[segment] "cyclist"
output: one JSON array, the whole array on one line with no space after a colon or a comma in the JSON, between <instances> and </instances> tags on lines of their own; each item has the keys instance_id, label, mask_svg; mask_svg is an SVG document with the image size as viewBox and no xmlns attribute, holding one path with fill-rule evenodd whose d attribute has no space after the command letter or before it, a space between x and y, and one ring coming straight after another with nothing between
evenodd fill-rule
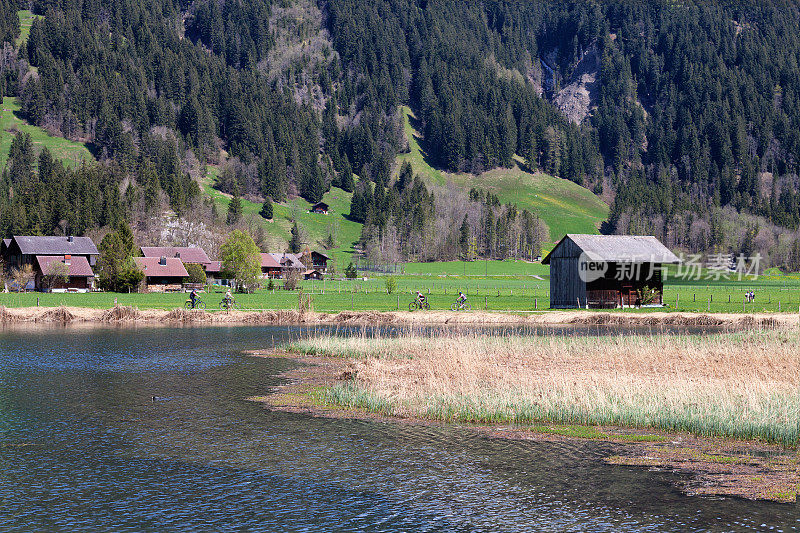
<instances>
[{"instance_id":1,"label":"cyclist","mask_svg":"<svg viewBox=\"0 0 800 533\"><path fill-rule=\"evenodd\" d=\"M225 295L224 300L227 304L229 307L233 302L233 297L231 293L230 288L228 288Z\"/></svg>"},{"instance_id":2,"label":"cyclist","mask_svg":"<svg viewBox=\"0 0 800 533\"><path fill-rule=\"evenodd\" d=\"M416 291L416 296L417 300L421 307L424 302L425 304L426 299L424 295L419 291Z\"/></svg>"},{"instance_id":3,"label":"cyclist","mask_svg":"<svg viewBox=\"0 0 800 533\"><path fill-rule=\"evenodd\" d=\"M191 302L191 306L193 310L196 306L197 294L195 289L192 289L189 298Z\"/></svg>"},{"instance_id":4,"label":"cyclist","mask_svg":"<svg viewBox=\"0 0 800 533\"><path fill-rule=\"evenodd\" d=\"M463 292L459 291L459 295L456 301L456 302L459 307L459 308L463 308L466 303L467 299L467 298Z\"/></svg>"}]
</instances>

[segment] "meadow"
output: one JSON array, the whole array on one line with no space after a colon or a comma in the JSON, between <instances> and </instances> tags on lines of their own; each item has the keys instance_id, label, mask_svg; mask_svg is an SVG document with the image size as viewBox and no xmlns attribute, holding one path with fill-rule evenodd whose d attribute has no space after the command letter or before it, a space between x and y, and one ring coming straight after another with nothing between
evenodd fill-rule
<instances>
[{"instance_id":1,"label":"meadow","mask_svg":"<svg viewBox=\"0 0 800 533\"><path fill-rule=\"evenodd\" d=\"M290 236L293 216L297 219L300 226L307 232L308 242L312 249L319 249L329 234L333 234L335 246L326 252L334 258L339 269L343 270L353 258L353 244L359 240L361 233L361 224L350 220L346 215L350 210L350 200L353 194L337 188L332 188L323 197L323 201L329 204L330 209L328 215L309 213L310 203L300 197L281 203L273 203L273 220L266 220L259 215L262 204L245 199L241 199L243 218L251 217L264 228L268 245L272 251L284 251ZM232 196L216 190L213 186L219 167L209 166L206 177L201 182L201 187L204 193L213 200L219 213L224 217Z\"/></svg>"},{"instance_id":2,"label":"meadow","mask_svg":"<svg viewBox=\"0 0 800 533\"><path fill-rule=\"evenodd\" d=\"M587 189L569 181L541 173L529 173L518 167L510 169L499 168L477 175L462 173L456 174L443 172L431 166L420 143L421 135L414 127L415 118L410 108L404 106L400 109L403 116L405 134L409 144L409 152L397 156L397 170L405 162L410 162L415 173L425 178L428 183L442 186L451 182L466 190L474 187L492 192L504 203L514 203L521 209L527 209L541 217L550 228L551 240L555 241L566 233L583 233L596 234L600 225L608 216L609 206Z\"/></svg>"},{"instance_id":3,"label":"meadow","mask_svg":"<svg viewBox=\"0 0 800 533\"><path fill-rule=\"evenodd\" d=\"M44 129L28 124L21 116L19 103L16 97L4 97L2 101L2 110L0 114L0 168L5 168L12 140L16 132L24 132L31 136L34 149L37 154L45 147L50 150L54 158L60 160L68 167L76 167L84 161L94 161L94 157L87 146L83 143L71 141L62 137L51 136Z\"/></svg>"},{"instance_id":4,"label":"meadow","mask_svg":"<svg viewBox=\"0 0 800 533\"><path fill-rule=\"evenodd\" d=\"M462 270L465 265L449 263L435 263L430 266L434 273L408 273L415 265L407 265L406 273L394 276L397 286L392 295L386 292L386 276L370 276L353 280L333 278L322 281L303 281L300 285L304 293L311 296L314 310L321 312L356 311L391 311L407 309L416 290L425 294L433 310L447 310L455 300L459 291L465 292L474 311L499 311L525 313L546 311L549 306L549 276L542 265L531 265L532 270L541 274L522 275L518 272L528 264L521 262L491 262L487 265L471 264L489 271L490 275L443 273ZM800 276L768 276L740 281L704 280L689 282L667 278L664 295L667 308L596 311L608 313L646 313L654 310L671 312L750 313L798 312L800 308ZM143 309L170 309L183 306L187 296L183 293L118 294L106 293L70 294L26 293L0 293L0 305L11 307L48 306L66 306L109 308L116 302L121 305L130 305ZM299 300L298 292L281 290L282 282L277 279L273 290L261 289L251 294L237 294L236 298L243 309L254 310L297 309ZM210 287L211 293L201 295L210 310L216 309L224 291L221 286ZM744 303L744 294L752 290L757 296L753 303ZM490 274L504 270L514 274Z\"/></svg>"},{"instance_id":5,"label":"meadow","mask_svg":"<svg viewBox=\"0 0 800 533\"><path fill-rule=\"evenodd\" d=\"M628 427L669 432L687 432L698 436L753 439L796 448L800 429L800 336L795 332L771 331L717 334L710 336L675 335L591 337L488 335L443 329L426 336L407 329L395 337L361 335L347 338L322 335L289 343L287 349L298 354L349 358L347 374L353 378L312 392L316 401L324 405L364 409L386 415L468 423L502 423L526 426L545 423Z\"/></svg>"}]
</instances>

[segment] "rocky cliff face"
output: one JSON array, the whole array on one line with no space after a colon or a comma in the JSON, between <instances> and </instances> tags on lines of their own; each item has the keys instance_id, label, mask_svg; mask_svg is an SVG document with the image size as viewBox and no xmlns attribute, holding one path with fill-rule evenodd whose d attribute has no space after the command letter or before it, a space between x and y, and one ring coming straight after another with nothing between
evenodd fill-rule
<instances>
[{"instance_id":1,"label":"rocky cliff face","mask_svg":"<svg viewBox=\"0 0 800 533\"><path fill-rule=\"evenodd\" d=\"M554 104L572 121L577 124L582 123L596 105L599 86L600 68L600 60L597 48L593 46L584 53L570 77L570 83L556 93L553 99Z\"/></svg>"}]
</instances>

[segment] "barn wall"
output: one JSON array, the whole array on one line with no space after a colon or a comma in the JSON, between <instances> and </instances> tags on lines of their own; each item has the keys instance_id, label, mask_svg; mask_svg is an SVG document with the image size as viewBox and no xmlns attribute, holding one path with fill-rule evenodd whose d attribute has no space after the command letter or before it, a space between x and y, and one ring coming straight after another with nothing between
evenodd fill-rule
<instances>
[{"instance_id":1,"label":"barn wall","mask_svg":"<svg viewBox=\"0 0 800 533\"><path fill-rule=\"evenodd\" d=\"M550 283L550 304L551 308L574 308L578 307L578 298L581 302L581 305L585 305L586 297L586 283L580 279L578 267L579 259L576 257L572 258L551 258Z\"/></svg>"},{"instance_id":2,"label":"barn wall","mask_svg":"<svg viewBox=\"0 0 800 533\"><path fill-rule=\"evenodd\" d=\"M580 279L578 267L579 260L582 250L568 237L560 242L550 255L550 308L578 308L578 298L581 302L581 305L585 305L586 297L586 283Z\"/></svg>"}]
</instances>

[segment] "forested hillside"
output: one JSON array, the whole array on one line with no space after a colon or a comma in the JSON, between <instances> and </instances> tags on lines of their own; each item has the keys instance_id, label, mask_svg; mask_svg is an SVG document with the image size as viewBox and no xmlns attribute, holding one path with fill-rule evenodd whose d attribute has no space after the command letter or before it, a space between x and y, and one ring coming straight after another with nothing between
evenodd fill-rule
<instances>
[{"instance_id":1,"label":"forested hillside","mask_svg":"<svg viewBox=\"0 0 800 533\"><path fill-rule=\"evenodd\" d=\"M163 209L213 225L223 223L197 187L207 164L220 164L218 189L235 196L280 202L297 195L314 202L332 186L355 192L353 219L366 222L361 247L379 246L382 259L445 259L468 255L529 256L537 252L543 233L538 214L499 204L479 186L448 195L402 171L396 157L408 149L400 106L413 109L428 163L442 170L479 177L490 169L520 166L527 171L548 173L590 188L613 203L604 231L656 234L676 249L767 254L772 264L800 270L800 200L798 170L800 163L800 5L796 0L672 2L627 1L515 2L500 0L32 0L1 0L0 37L3 42L2 95L17 97L27 121L57 135L88 144L100 163L71 170L57 168L44 177L20 139L4 172L0 189L0 232L87 231L125 217L145 229ZM40 183L63 178L88 183L79 203L63 202L33 192ZM18 9L30 7L37 16L26 39L19 39ZM93 217L71 213L90 205Z\"/></svg>"}]
</instances>

